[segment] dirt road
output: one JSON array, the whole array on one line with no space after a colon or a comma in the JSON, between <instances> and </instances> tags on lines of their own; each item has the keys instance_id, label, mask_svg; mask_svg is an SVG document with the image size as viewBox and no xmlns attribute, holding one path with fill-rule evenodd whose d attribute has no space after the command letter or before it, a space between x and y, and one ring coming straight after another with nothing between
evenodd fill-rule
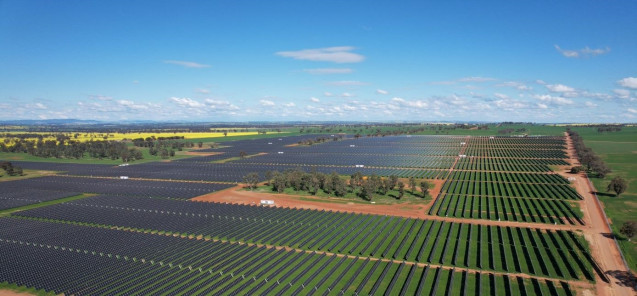
<instances>
[{"instance_id":1,"label":"dirt road","mask_svg":"<svg viewBox=\"0 0 637 296\"><path fill-rule=\"evenodd\" d=\"M592 255L610 279L611 283L607 284L598 279L596 286L597 290L595 295L620 295L633 296L637 294L633 288L622 283L616 275L618 271L625 274L629 274L630 272L623 263L619 250L612 237L612 232L609 228L604 218L603 209L599 205L594 194L596 190L590 186L585 173L574 175L561 170L559 173L565 177L573 177L576 179L573 183L578 193L582 195L584 199L582 206L585 216L586 225L583 229L585 237L589 243ZM573 167L575 165L580 165L575 156L571 139L567 136L568 151L569 161Z\"/></svg>"}]
</instances>

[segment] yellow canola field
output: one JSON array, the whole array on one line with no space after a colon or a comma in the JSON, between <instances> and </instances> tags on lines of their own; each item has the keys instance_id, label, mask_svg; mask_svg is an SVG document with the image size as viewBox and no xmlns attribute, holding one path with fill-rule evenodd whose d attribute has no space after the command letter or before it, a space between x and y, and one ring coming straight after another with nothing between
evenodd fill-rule
<instances>
[{"instance_id":1,"label":"yellow canola field","mask_svg":"<svg viewBox=\"0 0 637 296\"><path fill-rule=\"evenodd\" d=\"M211 138L224 137L224 132L167 132L145 133L78 133L62 133L40 132L28 132L31 134L37 134L48 135L42 139L45 140L54 140L57 138L49 135L62 134L67 136L72 140L86 141L93 140L106 140L104 139L117 141L125 139L132 140L132 139L153 137L157 138L162 137L169 137L182 136L186 139ZM247 132L228 132L227 137L252 135L256 135L257 131L251 131ZM0 137L0 141L8 142L12 142L10 137ZM1 134L21 134L25 132L6 132ZM5 141L5 139L9 139L9 141Z\"/></svg>"}]
</instances>

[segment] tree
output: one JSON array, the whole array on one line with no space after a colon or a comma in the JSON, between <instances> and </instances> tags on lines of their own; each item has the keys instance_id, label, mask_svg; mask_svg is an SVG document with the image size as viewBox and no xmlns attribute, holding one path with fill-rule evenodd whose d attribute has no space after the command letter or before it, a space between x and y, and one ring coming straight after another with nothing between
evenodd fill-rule
<instances>
[{"instance_id":1,"label":"tree","mask_svg":"<svg viewBox=\"0 0 637 296\"><path fill-rule=\"evenodd\" d=\"M607 187L607 191L613 191L617 194L615 195L618 196L622 193L625 192L628 186L626 180L619 176L615 176L610 182Z\"/></svg>"},{"instance_id":2,"label":"tree","mask_svg":"<svg viewBox=\"0 0 637 296\"><path fill-rule=\"evenodd\" d=\"M620 233L627 237L629 241L630 241L637 231L637 222L633 221L626 221L622 226L620 230Z\"/></svg>"},{"instance_id":3,"label":"tree","mask_svg":"<svg viewBox=\"0 0 637 296\"><path fill-rule=\"evenodd\" d=\"M277 173L274 177L272 184L273 190L278 191L276 192L281 193L286 189L287 179L286 181L286 176L283 174Z\"/></svg>"},{"instance_id":4,"label":"tree","mask_svg":"<svg viewBox=\"0 0 637 296\"><path fill-rule=\"evenodd\" d=\"M269 171L269 170L265 172L265 177L267 182L269 182L268 185L271 182L275 174L275 171ZM278 172L277 173L278 175Z\"/></svg>"},{"instance_id":5,"label":"tree","mask_svg":"<svg viewBox=\"0 0 637 296\"><path fill-rule=\"evenodd\" d=\"M579 173L585 170L586 169L582 166L575 166L571 168L570 173L575 174Z\"/></svg>"},{"instance_id":6,"label":"tree","mask_svg":"<svg viewBox=\"0 0 637 296\"><path fill-rule=\"evenodd\" d=\"M197 143L198 148L202 148L203 144L204 143L200 141L200 142Z\"/></svg>"},{"instance_id":7,"label":"tree","mask_svg":"<svg viewBox=\"0 0 637 296\"><path fill-rule=\"evenodd\" d=\"M430 184L424 181L422 181L420 182L420 186L422 193L422 197L425 198L428 193L429 185Z\"/></svg>"},{"instance_id":8,"label":"tree","mask_svg":"<svg viewBox=\"0 0 637 296\"><path fill-rule=\"evenodd\" d=\"M21 176L23 176L24 175L23 170L22 168L18 166L14 166L13 169L14 167L14 174Z\"/></svg>"},{"instance_id":9,"label":"tree","mask_svg":"<svg viewBox=\"0 0 637 296\"><path fill-rule=\"evenodd\" d=\"M251 190L255 188L257 188L257 186L259 182L259 174L255 172L252 172L243 177L244 183L246 183Z\"/></svg>"},{"instance_id":10,"label":"tree","mask_svg":"<svg viewBox=\"0 0 637 296\"><path fill-rule=\"evenodd\" d=\"M241 159L245 159L247 155L248 154L244 151L240 151L239 155Z\"/></svg>"},{"instance_id":11,"label":"tree","mask_svg":"<svg viewBox=\"0 0 637 296\"><path fill-rule=\"evenodd\" d=\"M398 180L398 176L394 175L391 175L390 178L390 190L394 190L395 186L396 187Z\"/></svg>"},{"instance_id":12,"label":"tree","mask_svg":"<svg viewBox=\"0 0 637 296\"><path fill-rule=\"evenodd\" d=\"M411 189L411 193L414 194L415 194L416 188L416 181L414 177L410 177L409 180L409 185Z\"/></svg>"},{"instance_id":13,"label":"tree","mask_svg":"<svg viewBox=\"0 0 637 296\"><path fill-rule=\"evenodd\" d=\"M398 181L398 188L399 192L398 199L401 199L404 195L405 184L401 181Z\"/></svg>"}]
</instances>

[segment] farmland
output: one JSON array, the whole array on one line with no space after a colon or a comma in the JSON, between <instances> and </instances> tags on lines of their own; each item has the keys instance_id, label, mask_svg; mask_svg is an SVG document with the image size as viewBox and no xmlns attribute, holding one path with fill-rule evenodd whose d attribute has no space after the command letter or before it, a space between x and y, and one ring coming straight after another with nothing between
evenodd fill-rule
<instances>
[{"instance_id":1,"label":"farmland","mask_svg":"<svg viewBox=\"0 0 637 296\"><path fill-rule=\"evenodd\" d=\"M587 201L556 168L568 168L567 140L556 131L559 127L543 127L538 130L550 136L524 137L465 135L425 135L366 137L346 137L313 145L293 145L314 135L248 139L240 138L217 147L198 149L201 153L214 153L163 162L148 162L125 165L10 160L28 170L60 172L52 176L0 182L0 210L7 210L0 219L0 282L52 294L97 295L317 295L572 295L613 285L588 236L590 213L579 207ZM265 182L267 172L293 170L330 174L334 171L344 179L357 172L365 176L411 178L440 184L432 200L412 196L402 201L390 196L375 196L380 206L395 209L385 213L357 211L357 205L375 206L362 199L352 203L348 212L332 211L329 202L316 203L315 208L275 207L223 202L202 202L189 200L202 195L224 195L225 190L240 185L245 175L254 172ZM426 209L418 218L401 216L402 203L419 204ZM324 191L317 199L329 197ZM262 193L247 192L257 197Z\"/></svg>"}]
</instances>

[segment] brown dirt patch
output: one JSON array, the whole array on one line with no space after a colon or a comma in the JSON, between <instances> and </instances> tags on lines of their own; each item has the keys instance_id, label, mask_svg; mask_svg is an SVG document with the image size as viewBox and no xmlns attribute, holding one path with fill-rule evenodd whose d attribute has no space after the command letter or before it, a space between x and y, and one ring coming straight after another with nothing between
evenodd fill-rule
<instances>
[{"instance_id":1,"label":"brown dirt patch","mask_svg":"<svg viewBox=\"0 0 637 296\"><path fill-rule=\"evenodd\" d=\"M343 200L339 198L333 198L334 203L327 201L318 201L318 199L326 200L322 197L318 197L263 193L253 192L244 190L239 186L226 190L201 196L191 199L193 201L199 201L229 203L251 205L259 205L261 200L273 200L276 207L285 207L303 209L307 209L326 210L344 212L400 216L414 218L425 218L425 204L397 204L393 205L365 204L349 202L342 202ZM317 201L311 200L316 198Z\"/></svg>"}]
</instances>

